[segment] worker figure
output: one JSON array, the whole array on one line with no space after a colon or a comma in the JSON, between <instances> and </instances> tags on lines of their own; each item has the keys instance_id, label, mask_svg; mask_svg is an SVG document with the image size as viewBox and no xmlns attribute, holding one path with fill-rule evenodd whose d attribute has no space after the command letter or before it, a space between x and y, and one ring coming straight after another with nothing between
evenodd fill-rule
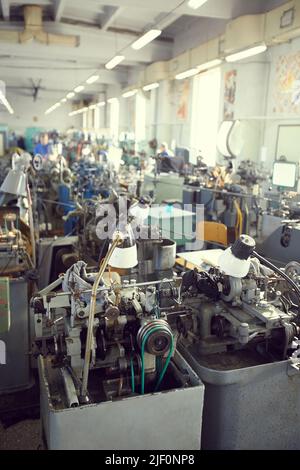
<instances>
[{"instance_id":1,"label":"worker figure","mask_svg":"<svg viewBox=\"0 0 300 470\"><path fill-rule=\"evenodd\" d=\"M158 153L159 157L174 157L174 153L168 148L168 144L165 142L164 142L160 145Z\"/></svg>"},{"instance_id":2,"label":"worker figure","mask_svg":"<svg viewBox=\"0 0 300 470\"><path fill-rule=\"evenodd\" d=\"M47 157L50 153L50 147L48 135L47 133L42 133L40 136L40 140L38 144L34 147L34 155L39 154L43 156L43 157Z\"/></svg>"}]
</instances>

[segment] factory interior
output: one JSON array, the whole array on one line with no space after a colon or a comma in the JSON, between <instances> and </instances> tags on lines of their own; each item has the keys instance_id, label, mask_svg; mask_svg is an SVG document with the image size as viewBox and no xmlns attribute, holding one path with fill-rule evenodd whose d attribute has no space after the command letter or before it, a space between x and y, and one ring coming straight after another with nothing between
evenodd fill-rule
<instances>
[{"instance_id":1,"label":"factory interior","mask_svg":"<svg viewBox=\"0 0 300 470\"><path fill-rule=\"evenodd\" d=\"M231 450L300 450L300 441L300 35L300 0L0 0L0 450L67 450L170 451Z\"/></svg>"}]
</instances>

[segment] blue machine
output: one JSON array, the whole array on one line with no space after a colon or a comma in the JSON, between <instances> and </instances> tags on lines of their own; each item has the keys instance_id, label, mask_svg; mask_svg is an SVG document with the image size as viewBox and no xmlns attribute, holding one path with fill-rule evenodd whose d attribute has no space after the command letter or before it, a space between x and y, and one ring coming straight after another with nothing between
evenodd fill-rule
<instances>
[{"instance_id":1,"label":"blue machine","mask_svg":"<svg viewBox=\"0 0 300 470\"><path fill-rule=\"evenodd\" d=\"M66 185L62 184L60 184L58 190L59 202L63 207L64 211L64 215L66 215L70 212L74 210L75 210L76 206L74 202L71 200L71 194L70 189L71 188ZM64 223L64 235L68 235L74 231L77 219L76 217L71 217L66 221Z\"/></svg>"}]
</instances>

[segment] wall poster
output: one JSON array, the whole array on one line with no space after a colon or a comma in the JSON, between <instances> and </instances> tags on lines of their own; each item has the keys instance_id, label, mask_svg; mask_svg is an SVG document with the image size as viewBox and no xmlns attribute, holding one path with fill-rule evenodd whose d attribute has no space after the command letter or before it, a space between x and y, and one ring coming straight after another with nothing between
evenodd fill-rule
<instances>
[{"instance_id":1,"label":"wall poster","mask_svg":"<svg viewBox=\"0 0 300 470\"><path fill-rule=\"evenodd\" d=\"M231 70L225 73L225 77L224 102L224 120L233 120L234 118L234 111L236 95L236 88L237 70Z\"/></svg>"},{"instance_id":2,"label":"wall poster","mask_svg":"<svg viewBox=\"0 0 300 470\"><path fill-rule=\"evenodd\" d=\"M300 51L292 54L281 56L278 59L276 67L275 76L274 92L273 101L274 101L273 108L273 113L278 114L300 114Z\"/></svg>"}]
</instances>

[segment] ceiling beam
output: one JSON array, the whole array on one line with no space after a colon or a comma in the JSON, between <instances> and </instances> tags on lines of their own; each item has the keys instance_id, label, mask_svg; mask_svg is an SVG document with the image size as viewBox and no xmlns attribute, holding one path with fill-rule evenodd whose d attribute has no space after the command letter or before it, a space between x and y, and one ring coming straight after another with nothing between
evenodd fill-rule
<instances>
[{"instance_id":1,"label":"ceiling beam","mask_svg":"<svg viewBox=\"0 0 300 470\"><path fill-rule=\"evenodd\" d=\"M0 0L1 8L2 15L5 21L9 21L10 17L10 4L9 0Z\"/></svg>"},{"instance_id":2,"label":"ceiling beam","mask_svg":"<svg viewBox=\"0 0 300 470\"><path fill-rule=\"evenodd\" d=\"M101 30L106 31L111 25L112 24L123 9L122 7L118 6L106 6L105 9L105 13L103 17L101 17Z\"/></svg>"},{"instance_id":3,"label":"ceiling beam","mask_svg":"<svg viewBox=\"0 0 300 470\"><path fill-rule=\"evenodd\" d=\"M162 13L156 17L155 22L155 27L162 30L165 29L173 23L181 16L180 14L172 13L167 14L163 13Z\"/></svg>"},{"instance_id":4,"label":"ceiling beam","mask_svg":"<svg viewBox=\"0 0 300 470\"><path fill-rule=\"evenodd\" d=\"M61 20L66 3L66 0L55 0L54 3L54 20L57 22L61 21Z\"/></svg>"}]
</instances>

